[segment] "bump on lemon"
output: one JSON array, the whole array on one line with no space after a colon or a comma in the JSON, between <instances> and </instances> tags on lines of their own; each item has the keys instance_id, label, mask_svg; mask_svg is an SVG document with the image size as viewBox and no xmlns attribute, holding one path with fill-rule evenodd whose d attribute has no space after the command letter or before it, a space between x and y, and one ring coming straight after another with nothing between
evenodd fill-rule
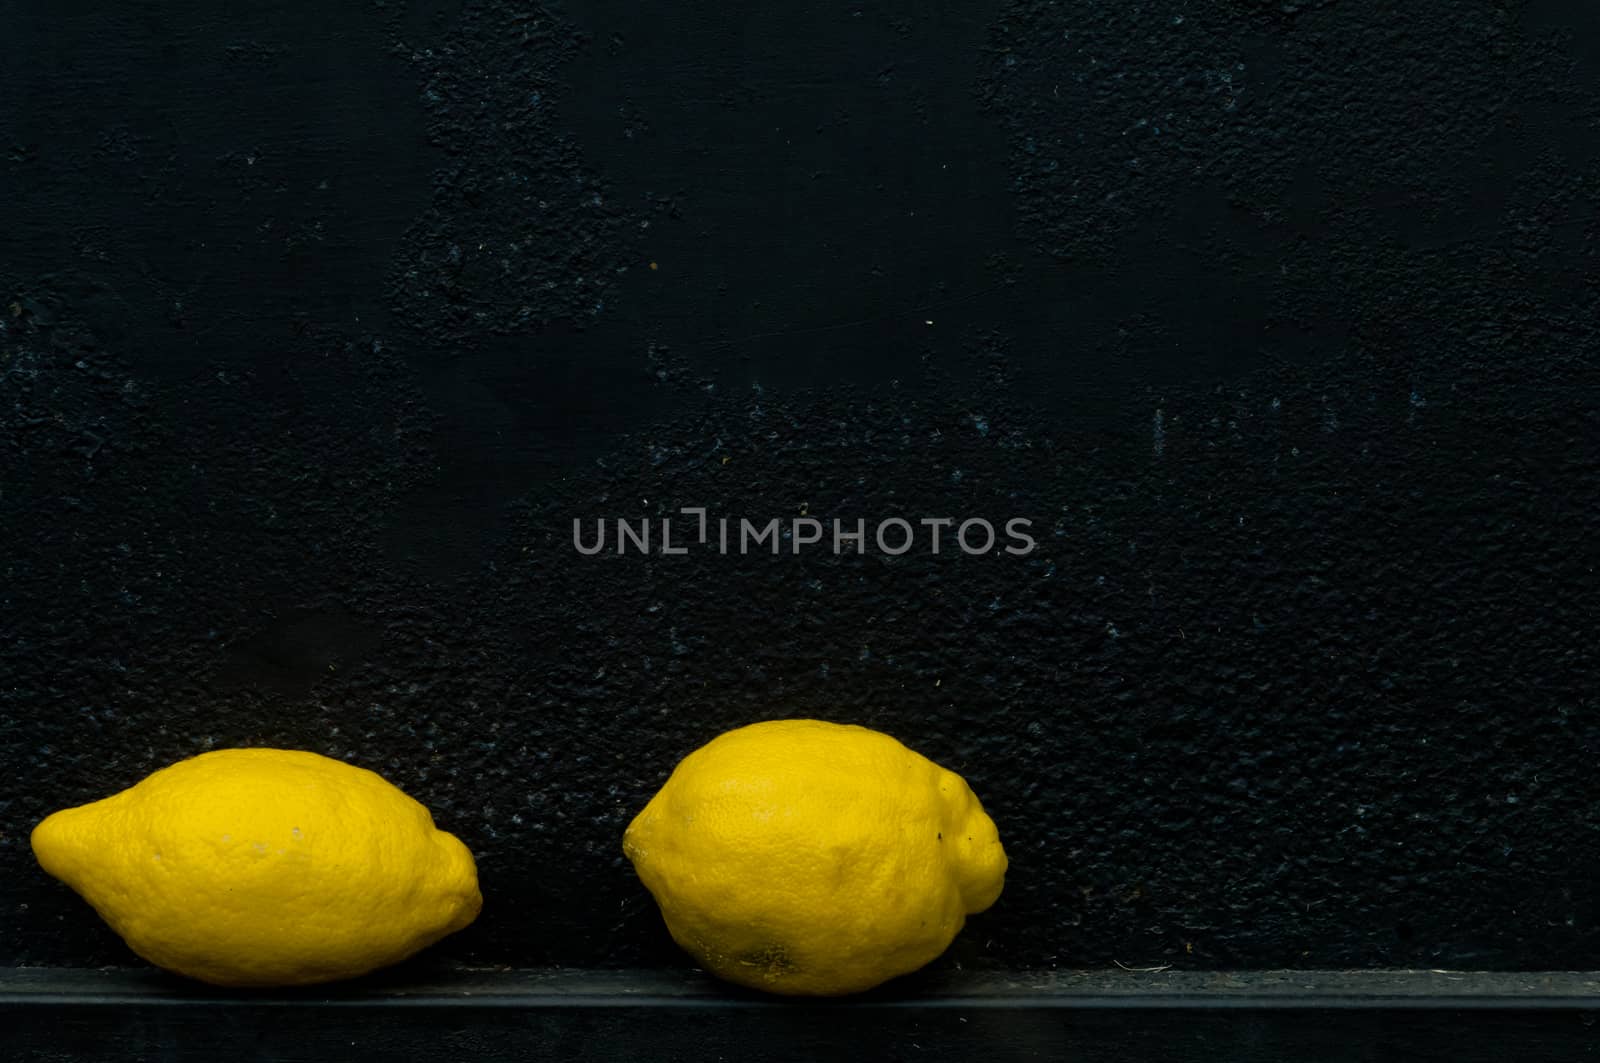
<instances>
[{"instance_id":1,"label":"bump on lemon","mask_svg":"<svg viewBox=\"0 0 1600 1063\"><path fill-rule=\"evenodd\" d=\"M714 975L741 985L780 994L832 996L860 992L923 966L944 952L969 916L989 908L1001 894L1007 862L995 825L965 780L877 730L801 718L760 723L725 733L686 757L626 830L622 848L658 905L673 939Z\"/></svg>"},{"instance_id":2,"label":"bump on lemon","mask_svg":"<svg viewBox=\"0 0 1600 1063\"><path fill-rule=\"evenodd\" d=\"M33 830L32 847L41 867L82 895L137 954L159 967L226 987L312 984L353 977L399 961L472 922L482 908L475 863L464 843L437 828L428 809L373 772L309 752L262 748L213 751L169 766L115 796L50 815Z\"/></svg>"}]
</instances>

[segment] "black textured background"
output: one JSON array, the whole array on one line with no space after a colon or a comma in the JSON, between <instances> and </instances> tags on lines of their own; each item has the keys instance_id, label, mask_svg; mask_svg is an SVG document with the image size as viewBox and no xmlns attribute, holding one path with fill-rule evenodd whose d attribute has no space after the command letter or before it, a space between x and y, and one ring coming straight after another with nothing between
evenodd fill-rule
<instances>
[{"instance_id":1,"label":"black textured background","mask_svg":"<svg viewBox=\"0 0 1600 1063\"><path fill-rule=\"evenodd\" d=\"M435 957L488 965L682 965L618 846L622 828L680 757L724 728L802 714L876 725L967 776L999 823L1013 866L999 906L971 923L942 966L1600 966L1595 520L1600 513L1600 8L1567 0L1045 0L784 4L346 0L339 3L7 0L0 21L0 964L97 965L133 959L83 904L33 865L26 834L47 811L99 797L204 748L253 743L306 747L383 771L478 854L487 908ZM577 557L572 518L665 516L688 504L735 517L1030 516L1041 547L1031 556Z\"/></svg>"}]
</instances>

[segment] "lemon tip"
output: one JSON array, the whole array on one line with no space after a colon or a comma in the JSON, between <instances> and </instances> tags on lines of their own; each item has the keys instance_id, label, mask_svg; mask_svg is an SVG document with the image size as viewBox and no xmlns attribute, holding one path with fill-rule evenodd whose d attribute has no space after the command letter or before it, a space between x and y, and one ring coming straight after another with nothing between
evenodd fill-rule
<instances>
[{"instance_id":1,"label":"lemon tip","mask_svg":"<svg viewBox=\"0 0 1600 1063\"><path fill-rule=\"evenodd\" d=\"M60 878L69 850L70 833L66 828L71 808L52 813L39 822L30 833L30 846L38 863L49 873Z\"/></svg>"}]
</instances>

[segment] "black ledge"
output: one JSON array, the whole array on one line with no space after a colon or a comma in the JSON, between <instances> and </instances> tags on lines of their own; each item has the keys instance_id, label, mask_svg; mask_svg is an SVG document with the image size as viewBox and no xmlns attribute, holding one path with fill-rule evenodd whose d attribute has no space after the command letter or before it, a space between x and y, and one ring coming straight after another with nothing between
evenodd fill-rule
<instances>
[{"instance_id":1,"label":"black ledge","mask_svg":"<svg viewBox=\"0 0 1600 1063\"><path fill-rule=\"evenodd\" d=\"M292 993L221 992L150 971L13 969L0 971L0 1060L12 1061L387 1060L509 1061L576 1060L1046 1060L1186 1063L1447 1059L1454 1063L1600 1059L1600 972L1298 971L1205 972L1134 970L948 974L848 1000L783 1000L739 992L693 972L462 970L417 981L378 980Z\"/></svg>"}]
</instances>

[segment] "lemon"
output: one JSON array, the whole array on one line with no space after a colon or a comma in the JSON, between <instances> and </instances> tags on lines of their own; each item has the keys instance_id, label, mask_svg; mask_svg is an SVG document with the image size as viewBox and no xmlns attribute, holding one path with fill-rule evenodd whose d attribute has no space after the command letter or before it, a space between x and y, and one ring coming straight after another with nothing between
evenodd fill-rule
<instances>
[{"instance_id":1,"label":"lemon","mask_svg":"<svg viewBox=\"0 0 1600 1063\"><path fill-rule=\"evenodd\" d=\"M1002 890L1007 861L995 826L966 782L887 735L861 727L801 719L753 724L724 734L685 758L624 833L623 849L656 901L673 939L711 972L734 983L785 995L838 995L861 991L927 964L943 952L971 915L992 906Z\"/></svg>"},{"instance_id":2,"label":"lemon","mask_svg":"<svg viewBox=\"0 0 1600 1063\"><path fill-rule=\"evenodd\" d=\"M427 809L373 772L308 752L261 748L214 751L171 765L113 797L51 814L32 831L32 847L41 866L82 895L137 954L160 967L222 986L308 985L351 977L394 963L472 922L482 907L473 856L457 838L436 828Z\"/></svg>"}]
</instances>

